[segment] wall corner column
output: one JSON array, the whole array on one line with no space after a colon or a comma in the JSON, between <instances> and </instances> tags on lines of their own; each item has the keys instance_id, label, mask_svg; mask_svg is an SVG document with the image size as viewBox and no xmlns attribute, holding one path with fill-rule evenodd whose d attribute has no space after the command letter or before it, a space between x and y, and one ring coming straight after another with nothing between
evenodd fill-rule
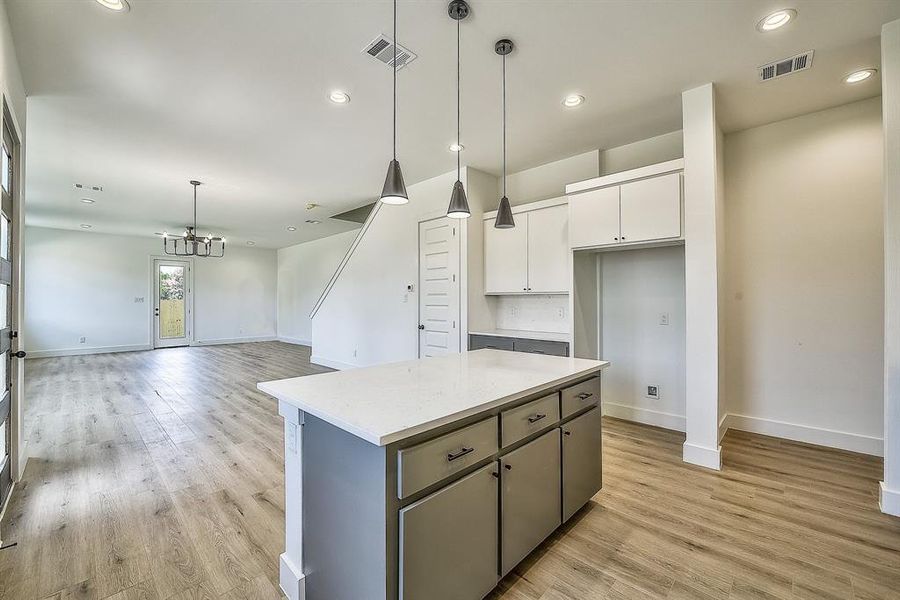
<instances>
[{"instance_id":1,"label":"wall corner column","mask_svg":"<svg viewBox=\"0 0 900 600\"><path fill-rule=\"evenodd\" d=\"M723 265L720 259L724 247L721 148L722 135L716 119L716 92L712 82L682 93L684 150L684 214L685 262L686 342L686 439L683 448L683 458L685 462L717 470L721 469L721 449L719 445L719 341L721 336L719 318L719 291Z\"/></svg>"},{"instance_id":2,"label":"wall corner column","mask_svg":"<svg viewBox=\"0 0 900 600\"><path fill-rule=\"evenodd\" d=\"M303 553L303 503L302 476L303 472L302 453L302 442L304 415L298 408L279 400L279 414L284 418L285 494L285 551L280 555L279 566L279 583L282 591L289 600L305 600L305 569Z\"/></svg>"},{"instance_id":3,"label":"wall corner column","mask_svg":"<svg viewBox=\"0 0 900 600\"><path fill-rule=\"evenodd\" d=\"M900 19L883 25L881 38L882 60L882 86L884 157L883 191L884 195L884 293L884 478L880 486L880 507L884 513L900 516Z\"/></svg>"}]
</instances>

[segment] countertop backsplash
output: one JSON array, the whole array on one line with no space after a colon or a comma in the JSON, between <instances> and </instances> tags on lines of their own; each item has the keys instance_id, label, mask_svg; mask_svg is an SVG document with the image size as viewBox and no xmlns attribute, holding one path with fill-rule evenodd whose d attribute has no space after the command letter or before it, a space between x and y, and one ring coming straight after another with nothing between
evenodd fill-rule
<instances>
[{"instance_id":1,"label":"countertop backsplash","mask_svg":"<svg viewBox=\"0 0 900 600\"><path fill-rule=\"evenodd\" d=\"M506 329L569 333L569 303L567 295L516 295L514 296L496 296L490 297L497 329Z\"/></svg>"}]
</instances>

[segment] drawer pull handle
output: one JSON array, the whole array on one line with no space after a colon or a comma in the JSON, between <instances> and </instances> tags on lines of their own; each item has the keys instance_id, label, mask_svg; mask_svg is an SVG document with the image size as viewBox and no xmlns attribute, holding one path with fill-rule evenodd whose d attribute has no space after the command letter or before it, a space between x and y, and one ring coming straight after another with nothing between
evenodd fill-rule
<instances>
[{"instance_id":1,"label":"drawer pull handle","mask_svg":"<svg viewBox=\"0 0 900 600\"><path fill-rule=\"evenodd\" d=\"M591 393L583 392L585 393L578 394L577 397L581 400L585 400L590 397L594 395Z\"/></svg>"},{"instance_id":2,"label":"drawer pull handle","mask_svg":"<svg viewBox=\"0 0 900 600\"><path fill-rule=\"evenodd\" d=\"M461 450L455 453L447 453L447 459L449 463L460 458L474 451L473 447L468 448L464 447Z\"/></svg>"},{"instance_id":3,"label":"drawer pull handle","mask_svg":"<svg viewBox=\"0 0 900 600\"><path fill-rule=\"evenodd\" d=\"M537 415L529 416L527 421L531 424L535 423L543 419L548 415L545 414L535 414Z\"/></svg>"}]
</instances>

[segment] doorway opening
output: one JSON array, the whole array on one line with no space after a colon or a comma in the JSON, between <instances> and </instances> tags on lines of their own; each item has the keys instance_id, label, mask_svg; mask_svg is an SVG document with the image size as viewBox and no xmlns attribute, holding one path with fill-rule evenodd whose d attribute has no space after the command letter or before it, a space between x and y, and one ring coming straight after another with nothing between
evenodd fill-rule
<instances>
[{"instance_id":1,"label":"doorway opening","mask_svg":"<svg viewBox=\"0 0 900 600\"><path fill-rule=\"evenodd\" d=\"M191 263L187 261L167 260L155 259L153 268L154 290L154 348L164 348L190 345L192 334Z\"/></svg>"}]
</instances>

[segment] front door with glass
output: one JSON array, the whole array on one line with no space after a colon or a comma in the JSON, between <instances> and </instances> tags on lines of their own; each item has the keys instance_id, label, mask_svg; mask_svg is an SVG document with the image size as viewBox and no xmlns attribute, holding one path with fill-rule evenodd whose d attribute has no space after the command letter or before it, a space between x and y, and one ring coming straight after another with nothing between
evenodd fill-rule
<instances>
[{"instance_id":1,"label":"front door with glass","mask_svg":"<svg viewBox=\"0 0 900 600\"><path fill-rule=\"evenodd\" d=\"M189 345L191 338L191 318L192 310L190 298L190 263L185 261L155 260L154 264L155 298L154 309L154 347L158 348Z\"/></svg>"}]
</instances>

